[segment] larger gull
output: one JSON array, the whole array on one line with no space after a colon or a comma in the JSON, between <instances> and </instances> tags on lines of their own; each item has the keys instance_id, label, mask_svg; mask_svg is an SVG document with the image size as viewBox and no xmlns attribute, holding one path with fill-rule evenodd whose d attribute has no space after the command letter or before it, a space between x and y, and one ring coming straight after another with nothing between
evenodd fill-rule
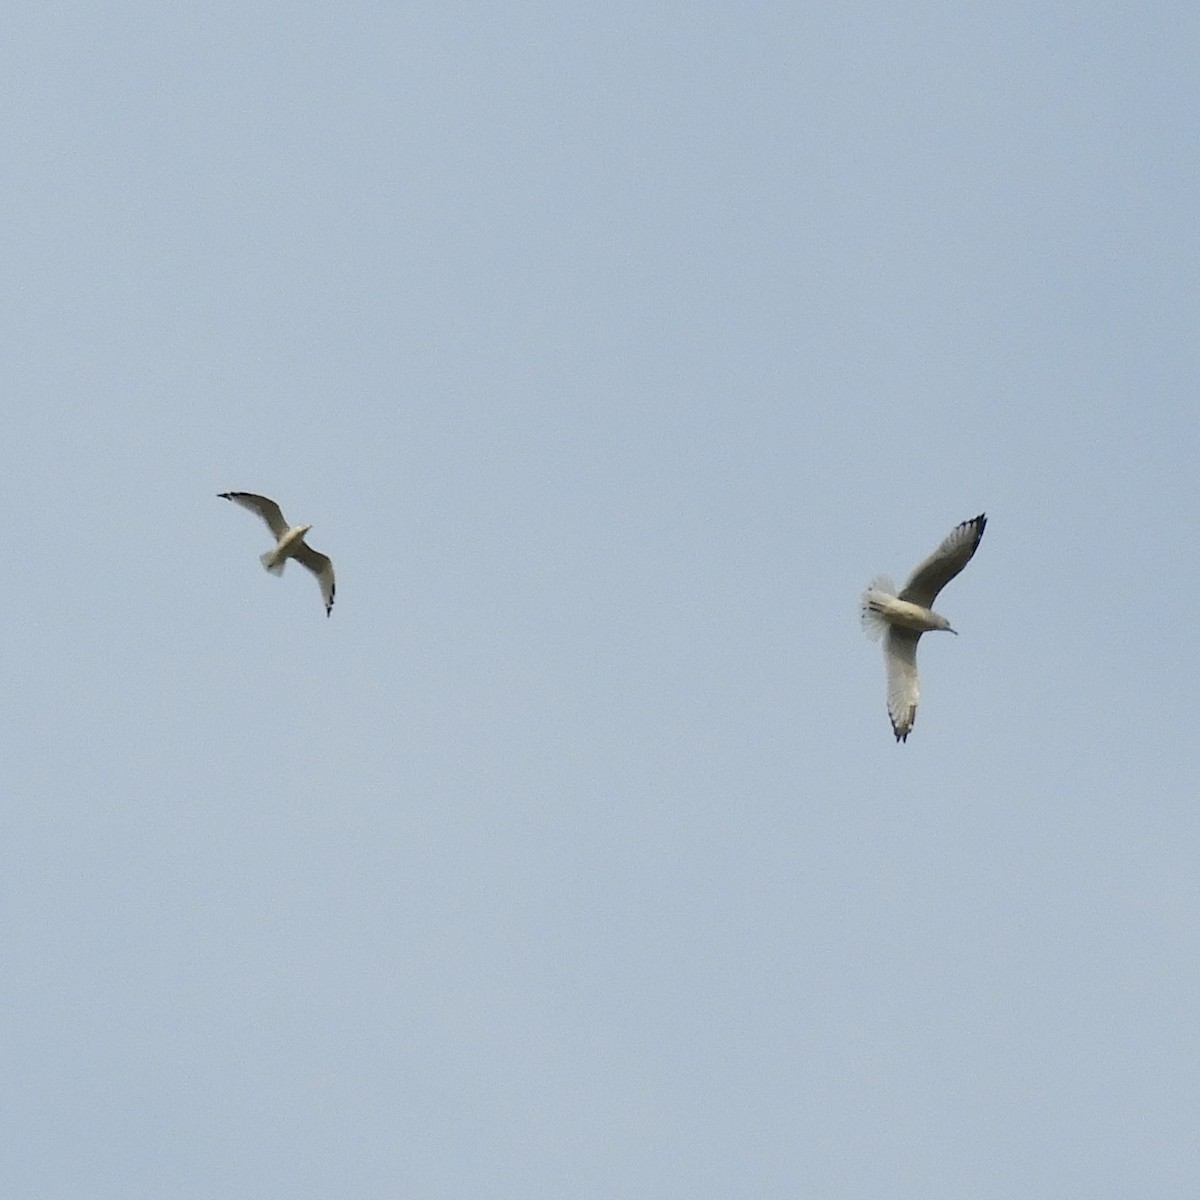
<instances>
[{"instance_id":1,"label":"larger gull","mask_svg":"<svg viewBox=\"0 0 1200 1200\"><path fill-rule=\"evenodd\" d=\"M261 495L242 492L217 494L258 514L265 522L277 541L276 546L260 556L260 561L269 573L281 575L288 558L293 558L317 576L327 615L331 615L335 592L335 579L331 559L306 545L304 535L311 529L311 525L290 526L277 503Z\"/></svg>"},{"instance_id":2,"label":"larger gull","mask_svg":"<svg viewBox=\"0 0 1200 1200\"><path fill-rule=\"evenodd\" d=\"M956 633L945 618L932 611L931 605L943 587L962 571L977 549L986 525L986 514L980 515L958 525L931 554L916 567L898 594L890 579L883 575L875 578L863 595L861 612L864 629L874 639L882 634L887 678L887 706L896 740L905 742L913 726L919 693L916 659L917 644L923 632L941 630Z\"/></svg>"}]
</instances>

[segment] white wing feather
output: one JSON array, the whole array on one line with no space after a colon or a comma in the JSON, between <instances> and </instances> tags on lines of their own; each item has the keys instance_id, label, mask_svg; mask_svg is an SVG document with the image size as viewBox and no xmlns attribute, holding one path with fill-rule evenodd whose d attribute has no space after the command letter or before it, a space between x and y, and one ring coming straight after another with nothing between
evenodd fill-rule
<instances>
[{"instance_id":1,"label":"white wing feather","mask_svg":"<svg viewBox=\"0 0 1200 1200\"><path fill-rule=\"evenodd\" d=\"M325 555L302 543L292 556L298 562L316 575L321 591L327 614L331 615L335 594L335 578L331 560Z\"/></svg>"},{"instance_id":2,"label":"white wing feather","mask_svg":"<svg viewBox=\"0 0 1200 1200\"><path fill-rule=\"evenodd\" d=\"M920 633L893 626L888 629L884 639L884 651L887 681L887 707L897 741L905 741L914 724L919 694L919 683L916 664L916 652Z\"/></svg>"},{"instance_id":3,"label":"white wing feather","mask_svg":"<svg viewBox=\"0 0 1200 1200\"><path fill-rule=\"evenodd\" d=\"M259 515L266 523L277 541L290 529L288 523L284 517L278 504L271 499L255 494L242 492L220 493L220 498L225 498Z\"/></svg>"},{"instance_id":4,"label":"white wing feather","mask_svg":"<svg viewBox=\"0 0 1200 1200\"><path fill-rule=\"evenodd\" d=\"M909 576L899 594L899 599L929 608L942 588L962 570L976 551L986 526L986 513L956 526L936 550L920 563Z\"/></svg>"}]
</instances>

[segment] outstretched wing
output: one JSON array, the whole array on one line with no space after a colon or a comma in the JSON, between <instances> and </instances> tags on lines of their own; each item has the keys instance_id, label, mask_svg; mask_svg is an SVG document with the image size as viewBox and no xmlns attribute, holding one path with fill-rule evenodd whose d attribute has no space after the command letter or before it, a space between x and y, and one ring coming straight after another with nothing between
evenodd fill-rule
<instances>
[{"instance_id":1,"label":"outstretched wing","mask_svg":"<svg viewBox=\"0 0 1200 1200\"><path fill-rule=\"evenodd\" d=\"M335 590L335 578L331 560L326 556L314 550L305 543L302 543L293 556L297 561L315 574L319 583L327 614L329 617L334 602Z\"/></svg>"},{"instance_id":2,"label":"outstretched wing","mask_svg":"<svg viewBox=\"0 0 1200 1200\"><path fill-rule=\"evenodd\" d=\"M916 652L920 633L892 625L884 637L884 652L887 681L887 707L895 736L898 741L905 741L914 724L919 692L919 684L916 663Z\"/></svg>"},{"instance_id":3,"label":"outstretched wing","mask_svg":"<svg viewBox=\"0 0 1200 1200\"><path fill-rule=\"evenodd\" d=\"M976 551L986 526L986 513L959 524L944 540L935 551L919 564L910 575L899 594L899 599L929 608L942 588L962 570Z\"/></svg>"},{"instance_id":4,"label":"outstretched wing","mask_svg":"<svg viewBox=\"0 0 1200 1200\"><path fill-rule=\"evenodd\" d=\"M278 541L287 531L289 526L276 502L260 495L242 492L219 493L220 498L225 498L258 514L266 523Z\"/></svg>"}]
</instances>

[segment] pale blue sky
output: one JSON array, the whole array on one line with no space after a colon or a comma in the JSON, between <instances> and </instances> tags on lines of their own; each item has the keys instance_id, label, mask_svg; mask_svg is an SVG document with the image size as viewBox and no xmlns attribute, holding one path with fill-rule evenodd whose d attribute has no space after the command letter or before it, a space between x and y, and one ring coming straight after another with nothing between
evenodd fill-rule
<instances>
[{"instance_id":1,"label":"pale blue sky","mask_svg":"<svg viewBox=\"0 0 1200 1200\"><path fill-rule=\"evenodd\" d=\"M1041 1200L1195 1196L1200 1188L1200 804L1194 711L1198 429L1197 10L1185 4L340 4L17 3L0 15L7 624L0 855L0 1192L27 1200L427 1198L729 1200ZM981 551L938 604L962 635L925 639L922 705L909 743L895 745L886 717L880 653L858 629L858 594L877 571L902 575L956 523L987 510ZM236 488L274 495L338 566L339 602L328 621L309 575L263 573L264 528L215 494Z\"/></svg>"}]
</instances>

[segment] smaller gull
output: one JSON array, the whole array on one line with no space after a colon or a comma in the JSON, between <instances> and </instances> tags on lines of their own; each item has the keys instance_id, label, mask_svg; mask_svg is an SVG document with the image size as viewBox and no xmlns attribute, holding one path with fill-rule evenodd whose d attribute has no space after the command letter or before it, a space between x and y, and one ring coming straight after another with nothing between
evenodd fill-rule
<instances>
[{"instance_id":1,"label":"smaller gull","mask_svg":"<svg viewBox=\"0 0 1200 1200\"><path fill-rule=\"evenodd\" d=\"M256 513L263 519L277 540L276 546L259 557L268 572L281 576L288 558L293 558L317 576L327 615L331 614L335 592L335 579L331 559L306 545L304 535L311 529L311 525L290 526L276 502L260 495L242 492L219 493L219 495Z\"/></svg>"},{"instance_id":2,"label":"smaller gull","mask_svg":"<svg viewBox=\"0 0 1200 1200\"><path fill-rule=\"evenodd\" d=\"M861 612L864 629L871 638L884 637L888 711L897 741L905 741L913 726L919 694L916 655L918 641L923 632L942 630L956 633L945 618L932 611L931 605L943 587L962 571L977 549L986 525L986 514L980 515L957 526L932 553L915 568L899 592L887 576L877 576L863 595Z\"/></svg>"}]
</instances>

